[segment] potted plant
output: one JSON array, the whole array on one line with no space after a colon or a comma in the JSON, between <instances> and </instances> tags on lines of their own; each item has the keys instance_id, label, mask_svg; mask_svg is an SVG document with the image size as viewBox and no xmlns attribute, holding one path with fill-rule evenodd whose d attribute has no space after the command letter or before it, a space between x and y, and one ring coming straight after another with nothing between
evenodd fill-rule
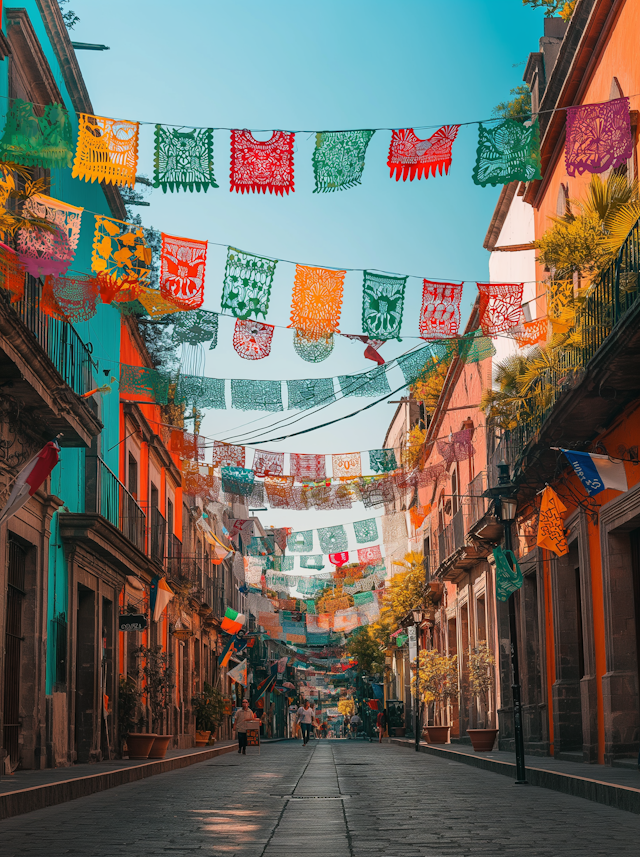
<instances>
[{"instance_id":1,"label":"potted plant","mask_svg":"<svg viewBox=\"0 0 640 857\"><path fill-rule=\"evenodd\" d=\"M490 752L493 748L498 730L497 728L487 727L486 722L489 709L489 698L494 685L494 677L495 659L485 642L473 649L469 662L469 683L471 692L478 700L480 704L480 715L479 719L482 724L482 728L466 729L475 752Z\"/></svg>"},{"instance_id":2,"label":"potted plant","mask_svg":"<svg viewBox=\"0 0 640 857\"><path fill-rule=\"evenodd\" d=\"M143 730L145 723L144 717L139 715L139 707L141 702L142 694L138 687L136 680L131 676L120 676L119 683L118 706L118 731L121 754L123 753L125 737L126 736L127 753L130 759L147 759L155 737L148 733L135 730Z\"/></svg>"},{"instance_id":3,"label":"potted plant","mask_svg":"<svg viewBox=\"0 0 640 857\"><path fill-rule=\"evenodd\" d=\"M152 647L139 646L134 652L142 662L139 672L145 679L144 693L151 716L152 731L155 739L148 755L149 758L160 759L165 757L172 735L163 733L164 721L164 716L170 705L170 695L173 688L172 679L172 671L169 666L167 652L163 650L161 646L157 645Z\"/></svg>"},{"instance_id":4,"label":"potted plant","mask_svg":"<svg viewBox=\"0 0 640 857\"><path fill-rule=\"evenodd\" d=\"M450 698L458 695L458 683L457 656L453 655L449 656L432 649L421 651L419 657L419 689L422 702L427 704L434 703L434 721L442 720ZM428 743L449 744L450 724L437 723L424 727ZM415 675L411 682L415 690Z\"/></svg>"},{"instance_id":5,"label":"potted plant","mask_svg":"<svg viewBox=\"0 0 640 857\"><path fill-rule=\"evenodd\" d=\"M224 697L218 689L205 682L203 692L193 697L191 701L192 709L196 723L196 747L201 747L215 741L215 733L222 722L224 715Z\"/></svg>"}]
</instances>

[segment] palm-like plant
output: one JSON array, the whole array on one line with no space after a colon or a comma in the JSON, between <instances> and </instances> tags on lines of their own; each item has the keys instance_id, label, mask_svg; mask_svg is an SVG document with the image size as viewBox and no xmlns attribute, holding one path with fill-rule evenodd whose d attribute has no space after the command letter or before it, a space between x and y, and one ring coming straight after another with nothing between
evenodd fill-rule
<instances>
[{"instance_id":1,"label":"palm-like plant","mask_svg":"<svg viewBox=\"0 0 640 857\"><path fill-rule=\"evenodd\" d=\"M56 228L53 224L43 218L22 216L24 205L31 197L48 192L49 186L45 179L33 179L31 169L20 164L4 161L0 163L0 232L13 238L20 229L40 229L51 232Z\"/></svg>"}]
</instances>

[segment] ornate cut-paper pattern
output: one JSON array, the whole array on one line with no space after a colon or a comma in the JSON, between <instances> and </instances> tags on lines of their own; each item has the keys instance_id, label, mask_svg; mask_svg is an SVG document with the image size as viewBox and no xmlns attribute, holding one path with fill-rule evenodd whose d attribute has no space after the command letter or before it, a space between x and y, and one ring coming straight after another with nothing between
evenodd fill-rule
<instances>
[{"instance_id":1,"label":"ornate cut-paper pattern","mask_svg":"<svg viewBox=\"0 0 640 857\"><path fill-rule=\"evenodd\" d=\"M396 501L396 490L395 485L392 479L380 479L361 485L360 490L362 501L365 508L373 508Z\"/></svg>"},{"instance_id":2,"label":"ornate cut-paper pattern","mask_svg":"<svg viewBox=\"0 0 640 857\"><path fill-rule=\"evenodd\" d=\"M491 283L485 284L477 283L480 295L479 308L479 323L484 336L493 336L507 331L517 326L520 320L522 309L522 302L523 284L505 284Z\"/></svg>"},{"instance_id":3,"label":"ornate cut-paper pattern","mask_svg":"<svg viewBox=\"0 0 640 857\"><path fill-rule=\"evenodd\" d=\"M541 178L540 165L540 141L539 124L537 118L530 126L511 119L507 119L493 128L488 128L480 123L476 162L472 175L474 183L481 186L504 184L517 180L526 182Z\"/></svg>"},{"instance_id":4,"label":"ornate cut-paper pattern","mask_svg":"<svg viewBox=\"0 0 640 857\"><path fill-rule=\"evenodd\" d=\"M339 568L345 564L349 562L349 554L346 550L338 553L329 554L329 562Z\"/></svg>"},{"instance_id":5,"label":"ornate cut-paper pattern","mask_svg":"<svg viewBox=\"0 0 640 857\"><path fill-rule=\"evenodd\" d=\"M35 117L33 104L16 98L10 107L0 145L0 159L30 166L38 166L44 169L67 168L71 167L73 156L72 128L67 112L61 104L46 105L43 117Z\"/></svg>"},{"instance_id":6,"label":"ornate cut-paper pattern","mask_svg":"<svg viewBox=\"0 0 640 857\"><path fill-rule=\"evenodd\" d=\"M245 448L241 446L236 446L219 441L214 441L212 455L212 463L214 467L223 465L234 466L244 468L245 464Z\"/></svg>"},{"instance_id":7,"label":"ornate cut-paper pattern","mask_svg":"<svg viewBox=\"0 0 640 857\"><path fill-rule=\"evenodd\" d=\"M620 166L633 156L633 141L631 132L629 98L623 97L605 103L585 105L568 108L566 120L566 140L565 157L567 175L572 176L586 172L593 173L601 173Z\"/></svg>"},{"instance_id":8,"label":"ornate cut-paper pattern","mask_svg":"<svg viewBox=\"0 0 640 857\"><path fill-rule=\"evenodd\" d=\"M137 301L143 306L148 315L154 318L176 313L182 313L181 309L172 302L167 300L160 294L159 290L146 288L143 287L138 289L135 296ZM123 303L119 304L120 309L131 306L130 304Z\"/></svg>"},{"instance_id":9,"label":"ornate cut-paper pattern","mask_svg":"<svg viewBox=\"0 0 640 857\"><path fill-rule=\"evenodd\" d=\"M382 558L381 550L379 545L367 547L358 549L358 561L364 565L376 565Z\"/></svg>"},{"instance_id":10,"label":"ornate cut-paper pattern","mask_svg":"<svg viewBox=\"0 0 640 857\"><path fill-rule=\"evenodd\" d=\"M152 256L151 248L146 243L142 227L130 229L127 223L96 215L95 220L95 230L92 257L92 270L114 287L137 285L145 285L149 279Z\"/></svg>"},{"instance_id":11,"label":"ornate cut-paper pattern","mask_svg":"<svg viewBox=\"0 0 640 857\"><path fill-rule=\"evenodd\" d=\"M150 397L159 404L167 404L170 380L169 376L156 370L122 364L120 370L119 388L121 393L138 394Z\"/></svg>"},{"instance_id":12,"label":"ornate cut-paper pattern","mask_svg":"<svg viewBox=\"0 0 640 857\"><path fill-rule=\"evenodd\" d=\"M329 378L323 379L295 380L287 381L288 399L288 409L306 409L330 403L335 401L335 396L333 384L333 379Z\"/></svg>"},{"instance_id":13,"label":"ornate cut-paper pattern","mask_svg":"<svg viewBox=\"0 0 640 857\"><path fill-rule=\"evenodd\" d=\"M404 299L407 277L399 277L365 271L363 281L363 296L362 319L363 331L372 338L383 340L399 338L402 324Z\"/></svg>"},{"instance_id":14,"label":"ornate cut-paper pattern","mask_svg":"<svg viewBox=\"0 0 640 857\"><path fill-rule=\"evenodd\" d=\"M361 460L360 452L332 454L332 470L333 478L348 478L357 477L362 475Z\"/></svg>"},{"instance_id":15,"label":"ornate cut-paper pattern","mask_svg":"<svg viewBox=\"0 0 640 857\"><path fill-rule=\"evenodd\" d=\"M562 513L566 512L566 508L556 493L551 487L547 486L544 490L542 495L537 536L537 545L547 549L559 556L566 555L569 551L563 524Z\"/></svg>"},{"instance_id":16,"label":"ornate cut-paper pattern","mask_svg":"<svg viewBox=\"0 0 640 857\"><path fill-rule=\"evenodd\" d=\"M320 570L323 569L325 565L323 555L308 555L300 557L300 568Z\"/></svg>"},{"instance_id":17,"label":"ornate cut-paper pattern","mask_svg":"<svg viewBox=\"0 0 640 857\"><path fill-rule=\"evenodd\" d=\"M423 286L422 305L419 322L420 336L424 339L439 339L457 336L460 322L460 306L463 289L463 283L458 284L450 283L438 283L424 279Z\"/></svg>"},{"instance_id":18,"label":"ornate cut-paper pattern","mask_svg":"<svg viewBox=\"0 0 640 857\"><path fill-rule=\"evenodd\" d=\"M266 318L269 304L271 288L276 268L277 261L258 256L229 247L227 253L227 257L223 284L222 309L229 309L234 316L244 319L261 315Z\"/></svg>"},{"instance_id":19,"label":"ornate cut-paper pattern","mask_svg":"<svg viewBox=\"0 0 640 857\"><path fill-rule=\"evenodd\" d=\"M454 433L453 432L449 441L439 440L437 442L438 451L448 466L454 462L465 460L474 454L474 448L472 444L472 433L470 429L464 429Z\"/></svg>"},{"instance_id":20,"label":"ornate cut-paper pattern","mask_svg":"<svg viewBox=\"0 0 640 857\"><path fill-rule=\"evenodd\" d=\"M265 477L265 488L267 497L270 505L274 508L287 508L291 507L293 500L293 486L294 480L292 476L276 475Z\"/></svg>"},{"instance_id":21,"label":"ornate cut-paper pattern","mask_svg":"<svg viewBox=\"0 0 640 857\"><path fill-rule=\"evenodd\" d=\"M154 187L161 187L164 193L181 189L192 191L207 191L209 187L218 188L213 172L213 129L193 129L188 131L156 125L155 132L154 176Z\"/></svg>"},{"instance_id":22,"label":"ornate cut-paper pattern","mask_svg":"<svg viewBox=\"0 0 640 857\"><path fill-rule=\"evenodd\" d=\"M197 309L202 305L204 297L204 283L208 242L162 234L162 247L160 265L160 288L162 296L185 310Z\"/></svg>"},{"instance_id":23,"label":"ornate cut-paper pattern","mask_svg":"<svg viewBox=\"0 0 640 857\"><path fill-rule=\"evenodd\" d=\"M67 320L73 323L90 320L96 313L96 303L99 292L97 279L87 276L71 278L65 277L52 280L51 287L57 303Z\"/></svg>"},{"instance_id":24,"label":"ornate cut-paper pattern","mask_svg":"<svg viewBox=\"0 0 640 857\"><path fill-rule=\"evenodd\" d=\"M479 362L489 357L493 356L497 353L490 338L481 334L483 331L479 330L460 338L458 343L459 355L467 364Z\"/></svg>"},{"instance_id":25,"label":"ornate cut-paper pattern","mask_svg":"<svg viewBox=\"0 0 640 857\"><path fill-rule=\"evenodd\" d=\"M233 338L233 346L237 354L242 358L248 360L258 360L267 357L270 353L274 330L274 326L258 321L240 319L238 318L235 323Z\"/></svg>"},{"instance_id":26,"label":"ornate cut-paper pattern","mask_svg":"<svg viewBox=\"0 0 640 857\"><path fill-rule=\"evenodd\" d=\"M242 410L261 410L274 412L283 410L281 387L281 382L273 380L231 380L231 387L232 407Z\"/></svg>"},{"instance_id":27,"label":"ornate cut-paper pattern","mask_svg":"<svg viewBox=\"0 0 640 857\"><path fill-rule=\"evenodd\" d=\"M138 147L139 123L113 119L81 113L78 120L78 142L71 176L93 182L97 180L109 184L134 186L138 159Z\"/></svg>"},{"instance_id":28,"label":"ornate cut-paper pattern","mask_svg":"<svg viewBox=\"0 0 640 857\"><path fill-rule=\"evenodd\" d=\"M345 271L337 271L320 268L296 265L291 311L291 327L303 332L307 338L316 340L337 331L341 312Z\"/></svg>"},{"instance_id":29,"label":"ornate cut-paper pattern","mask_svg":"<svg viewBox=\"0 0 640 857\"><path fill-rule=\"evenodd\" d=\"M22 213L24 217L45 220L54 227L53 231L37 228L18 230L17 245L20 259L28 273L36 277L51 275L59 276L67 271L75 255L79 237L83 209L62 202L45 195L38 194L26 200L23 206Z\"/></svg>"},{"instance_id":30,"label":"ornate cut-paper pattern","mask_svg":"<svg viewBox=\"0 0 640 857\"><path fill-rule=\"evenodd\" d=\"M422 378L435 368L434 353L431 346L425 346L425 347L401 356L397 358L397 363L403 374L406 384L413 384L418 378Z\"/></svg>"},{"instance_id":31,"label":"ornate cut-paper pattern","mask_svg":"<svg viewBox=\"0 0 640 857\"><path fill-rule=\"evenodd\" d=\"M261 478L266 476L283 475L284 469L284 453L261 450L255 450L252 468L257 476Z\"/></svg>"},{"instance_id":32,"label":"ornate cut-paper pattern","mask_svg":"<svg viewBox=\"0 0 640 857\"><path fill-rule=\"evenodd\" d=\"M406 539L407 533L405 513L401 511L392 513L388 515L384 515L381 520L382 527L383 544L392 546Z\"/></svg>"},{"instance_id":33,"label":"ornate cut-paper pattern","mask_svg":"<svg viewBox=\"0 0 640 857\"><path fill-rule=\"evenodd\" d=\"M348 550L348 541L346 533L342 524L330 527L317 529L318 538L321 551L325 554L336 553Z\"/></svg>"},{"instance_id":34,"label":"ornate cut-paper pattern","mask_svg":"<svg viewBox=\"0 0 640 857\"><path fill-rule=\"evenodd\" d=\"M320 132L316 134L316 147L312 157L316 185L313 192L327 192L355 187L360 183L365 164L365 156L368 145L375 131L356 130L341 132Z\"/></svg>"},{"instance_id":35,"label":"ornate cut-paper pattern","mask_svg":"<svg viewBox=\"0 0 640 857\"><path fill-rule=\"evenodd\" d=\"M172 452L178 453L183 460L188 459L196 461L203 461L205 450L205 438L182 430L172 430L171 435L170 444Z\"/></svg>"},{"instance_id":36,"label":"ornate cut-paper pattern","mask_svg":"<svg viewBox=\"0 0 640 857\"><path fill-rule=\"evenodd\" d=\"M514 338L520 348L531 346L546 341L548 333L548 320L545 316L545 318L523 323L522 328L514 333Z\"/></svg>"},{"instance_id":37,"label":"ornate cut-paper pattern","mask_svg":"<svg viewBox=\"0 0 640 857\"><path fill-rule=\"evenodd\" d=\"M293 532L288 539L287 546L289 551L295 553L309 553L313 548L313 530L306 531Z\"/></svg>"},{"instance_id":38,"label":"ornate cut-paper pattern","mask_svg":"<svg viewBox=\"0 0 640 857\"><path fill-rule=\"evenodd\" d=\"M386 473L397 469L398 465L395 454L394 449L369 450L369 459L370 469L376 473Z\"/></svg>"},{"instance_id":39,"label":"ornate cut-paper pattern","mask_svg":"<svg viewBox=\"0 0 640 857\"><path fill-rule=\"evenodd\" d=\"M444 464L439 463L426 468L418 474L418 486L423 487L432 484L437 484L445 479L446 475L446 468Z\"/></svg>"},{"instance_id":40,"label":"ornate cut-paper pattern","mask_svg":"<svg viewBox=\"0 0 640 857\"><path fill-rule=\"evenodd\" d=\"M173 327L172 339L177 344L184 344L197 345L210 340L209 350L215 349L217 345L218 331L218 314L200 309L189 312L181 312L170 320Z\"/></svg>"},{"instance_id":41,"label":"ornate cut-paper pattern","mask_svg":"<svg viewBox=\"0 0 640 857\"><path fill-rule=\"evenodd\" d=\"M352 376L339 376L339 383L343 396L363 396L367 397L382 396L391 392L386 374L386 370L381 366L368 372Z\"/></svg>"},{"instance_id":42,"label":"ornate cut-paper pattern","mask_svg":"<svg viewBox=\"0 0 640 857\"><path fill-rule=\"evenodd\" d=\"M310 339L301 331L295 331L294 336L294 348L297 354L306 362L317 363L321 362L328 358L332 352L334 347L334 337L332 333L327 337L322 337L318 339Z\"/></svg>"},{"instance_id":43,"label":"ornate cut-paper pattern","mask_svg":"<svg viewBox=\"0 0 640 857\"><path fill-rule=\"evenodd\" d=\"M353 526L356 540L360 544L375 541L378 537L378 533L377 522L375 518L368 519L354 522Z\"/></svg>"},{"instance_id":44,"label":"ornate cut-paper pattern","mask_svg":"<svg viewBox=\"0 0 640 857\"><path fill-rule=\"evenodd\" d=\"M308 481L317 482L325 480L326 476L325 456L320 454L302 454L290 453L290 471L297 482L304 482Z\"/></svg>"},{"instance_id":45,"label":"ornate cut-paper pattern","mask_svg":"<svg viewBox=\"0 0 640 857\"><path fill-rule=\"evenodd\" d=\"M417 176L418 179L427 178L431 175L435 176L436 172L448 174L452 159L452 147L457 135L460 125L449 125L441 128L426 140L418 138L412 129L393 130L387 163L390 168L391 177L395 176L397 182L402 177L403 181L412 180Z\"/></svg>"},{"instance_id":46,"label":"ornate cut-paper pattern","mask_svg":"<svg viewBox=\"0 0 640 857\"><path fill-rule=\"evenodd\" d=\"M282 131L274 131L271 138L266 141L256 140L249 130L231 130L231 168L230 173L231 189L241 193L250 192L284 194L294 190L294 172L293 149L295 134Z\"/></svg>"},{"instance_id":47,"label":"ornate cut-paper pattern","mask_svg":"<svg viewBox=\"0 0 640 857\"><path fill-rule=\"evenodd\" d=\"M254 481L255 475L253 470L240 467L221 466L222 489L227 493L246 496L251 493Z\"/></svg>"},{"instance_id":48,"label":"ornate cut-paper pattern","mask_svg":"<svg viewBox=\"0 0 640 857\"><path fill-rule=\"evenodd\" d=\"M226 408L225 385L224 380L192 375L185 375L181 374L178 379L175 397L177 402L184 403L186 407L208 408L224 410Z\"/></svg>"}]
</instances>

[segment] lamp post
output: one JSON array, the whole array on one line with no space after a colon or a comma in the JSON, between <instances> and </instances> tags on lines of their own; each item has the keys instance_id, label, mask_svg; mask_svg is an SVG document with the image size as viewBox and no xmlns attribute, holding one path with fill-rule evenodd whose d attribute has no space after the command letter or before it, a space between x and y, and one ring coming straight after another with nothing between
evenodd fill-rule
<instances>
[{"instance_id":1,"label":"lamp post","mask_svg":"<svg viewBox=\"0 0 640 857\"><path fill-rule=\"evenodd\" d=\"M419 629L423 619L423 612L420 608L412 610L416 636L416 668L415 691L415 750L419 753L419 749L421 734L421 711L419 689L420 680L419 675L420 636L419 635Z\"/></svg>"},{"instance_id":2,"label":"lamp post","mask_svg":"<svg viewBox=\"0 0 640 857\"><path fill-rule=\"evenodd\" d=\"M514 717L514 738L516 761L516 784L527 784L526 775L524 748L520 681L515 603L513 592L508 599L508 607L512 676L512 693ZM516 517L517 507L517 501L514 496L515 486L511 483L508 463L502 460L498 466L498 486L485 492L494 498L503 524L505 552L512 552L512 524ZM511 564L511 554L507 553L507 561Z\"/></svg>"}]
</instances>

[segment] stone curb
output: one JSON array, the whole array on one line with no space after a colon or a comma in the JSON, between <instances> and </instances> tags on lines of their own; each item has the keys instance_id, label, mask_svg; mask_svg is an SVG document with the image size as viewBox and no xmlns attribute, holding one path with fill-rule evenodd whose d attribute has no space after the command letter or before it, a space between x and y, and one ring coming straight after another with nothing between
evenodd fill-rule
<instances>
[{"instance_id":1,"label":"stone curb","mask_svg":"<svg viewBox=\"0 0 640 857\"><path fill-rule=\"evenodd\" d=\"M238 746L235 742L226 746L214 747L199 752L129 767L32 787L11 792L0 794L0 819L5 819L86 796L125 784L135 782L156 775L190 766L236 750Z\"/></svg>"},{"instance_id":2,"label":"stone curb","mask_svg":"<svg viewBox=\"0 0 640 857\"><path fill-rule=\"evenodd\" d=\"M528 766L526 772L528 784L553 790L579 797L640 815L640 789L608 783L599 780ZM515 778L516 764L502 761L473 756L439 747L420 744L420 752L463 763L478 768ZM390 743L413 749L415 745L411 742L393 738Z\"/></svg>"}]
</instances>

